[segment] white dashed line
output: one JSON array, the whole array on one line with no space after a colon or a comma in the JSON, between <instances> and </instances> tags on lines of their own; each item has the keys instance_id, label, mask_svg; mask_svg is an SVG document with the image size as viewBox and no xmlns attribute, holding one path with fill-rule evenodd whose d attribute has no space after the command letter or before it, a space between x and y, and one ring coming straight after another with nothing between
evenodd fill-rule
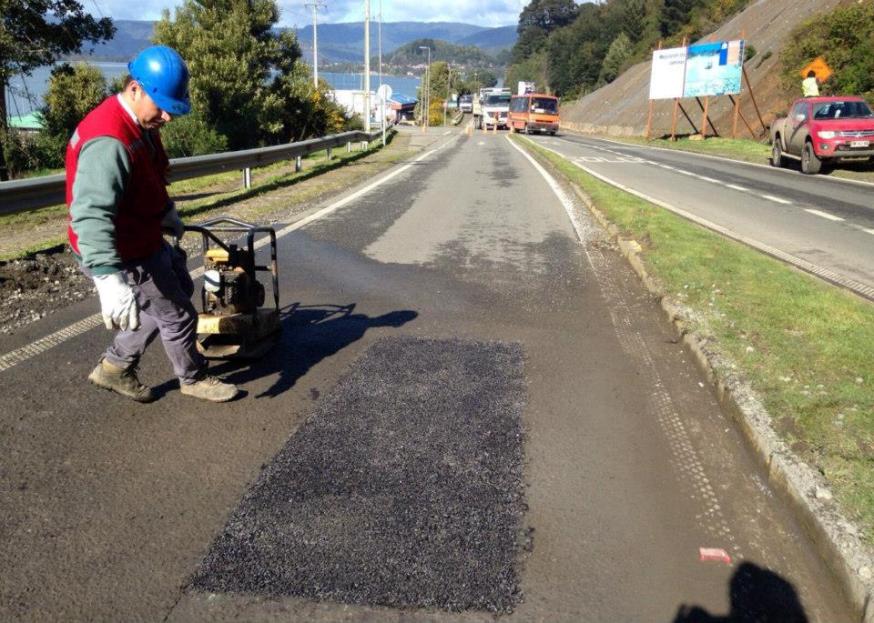
<instances>
[{"instance_id":1,"label":"white dashed line","mask_svg":"<svg viewBox=\"0 0 874 623\"><path fill-rule=\"evenodd\" d=\"M723 183L720 181L713 178L708 177L699 175L700 176L696 176L701 180L711 183L722 185Z\"/></svg>"},{"instance_id":2,"label":"white dashed line","mask_svg":"<svg viewBox=\"0 0 874 623\"><path fill-rule=\"evenodd\" d=\"M862 228L860 229L863 231L869 234L874 235L874 229Z\"/></svg>"},{"instance_id":3,"label":"white dashed line","mask_svg":"<svg viewBox=\"0 0 874 623\"><path fill-rule=\"evenodd\" d=\"M731 184L726 184L726 187L742 192L752 192L747 188L739 185Z\"/></svg>"},{"instance_id":4,"label":"white dashed line","mask_svg":"<svg viewBox=\"0 0 874 623\"><path fill-rule=\"evenodd\" d=\"M844 221L845 219L828 213L813 209L805 209L805 211L816 216L829 220L834 221Z\"/></svg>"},{"instance_id":5,"label":"white dashed line","mask_svg":"<svg viewBox=\"0 0 874 623\"><path fill-rule=\"evenodd\" d=\"M791 201L778 197L771 195L764 194L759 196L767 200L785 205L791 205L792 203Z\"/></svg>"}]
</instances>

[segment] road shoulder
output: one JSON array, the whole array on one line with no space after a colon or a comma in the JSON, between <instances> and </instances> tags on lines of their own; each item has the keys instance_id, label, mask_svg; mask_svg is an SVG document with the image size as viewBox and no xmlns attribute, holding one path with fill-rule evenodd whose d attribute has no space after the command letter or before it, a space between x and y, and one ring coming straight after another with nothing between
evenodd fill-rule
<instances>
[{"instance_id":1,"label":"road shoulder","mask_svg":"<svg viewBox=\"0 0 874 623\"><path fill-rule=\"evenodd\" d=\"M724 360L687 321L694 313L672 297L648 274L641 256L640 242L620 236L620 231L594 204L590 196L546 159L529 149L532 155L559 177L566 180L614 241L645 285L660 301L664 311L687 348L711 383L724 409L734 417L750 447L765 469L770 483L789 505L807 531L816 549L837 578L862 621L874 621L874 556L862 538L862 530L845 517L837 507L829 487L823 476L799 459L773 428L772 419L762 403L738 373L732 372L731 363Z\"/></svg>"}]
</instances>

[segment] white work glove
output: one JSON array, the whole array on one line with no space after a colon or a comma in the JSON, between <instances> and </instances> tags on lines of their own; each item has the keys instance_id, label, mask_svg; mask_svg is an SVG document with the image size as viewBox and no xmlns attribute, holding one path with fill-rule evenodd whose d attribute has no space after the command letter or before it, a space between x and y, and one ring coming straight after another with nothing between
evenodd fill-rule
<instances>
[{"instance_id":1,"label":"white work glove","mask_svg":"<svg viewBox=\"0 0 874 623\"><path fill-rule=\"evenodd\" d=\"M107 330L116 327L122 330L136 330L139 326L138 307L134 293L122 272L103 275L95 275L93 279L99 295L103 319Z\"/></svg>"},{"instance_id":2,"label":"white work glove","mask_svg":"<svg viewBox=\"0 0 874 623\"><path fill-rule=\"evenodd\" d=\"M184 235L184 225L176 209L174 204L171 203L169 209L162 218L161 224L162 228L172 230L174 236L179 239Z\"/></svg>"}]
</instances>

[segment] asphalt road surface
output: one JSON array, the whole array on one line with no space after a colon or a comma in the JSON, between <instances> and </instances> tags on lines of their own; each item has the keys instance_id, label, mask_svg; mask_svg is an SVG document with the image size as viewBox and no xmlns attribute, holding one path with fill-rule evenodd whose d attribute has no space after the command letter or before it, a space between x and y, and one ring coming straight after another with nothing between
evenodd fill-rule
<instances>
[{"instance_id":1,"label":"asphalt road surface","mask_svg":"<svg viewBox=\"0 0 874 623\"><path fill-rule=\"evenodd\" d=\"M111 335L87 320L98 308L95 300L83 301L0 341L0 620L209 621L494 621L643 621L696 621L779 612L785 621L848 622L840 593L777 498L650 297L583 208L551 185L505 134L413 133L422 154L379 178L387 181L313 207L306 225L278 229L284 331L280 347L252 365L222 364L214 369L247 390L244 398L214 406L181 396L159 345L154 345L142 363L141 377L163 394L157 402L142 406L88 385L85 379Z\"/></svg>"},{"instance_id":2,"label":"asphalt road surface","mask_svg":"<svg viewBox=\"0 0 874 623\"><path fill-rule=\"evenodd\" d=\"M657 149L571 135L555 137L536 136L531 138L589 171L725 229L727 233L814 273L853 289L864 296L874 298L874 185L818 176L805 176L796 171L735 162L673 150Z\"/></svg>"}]
</instances>

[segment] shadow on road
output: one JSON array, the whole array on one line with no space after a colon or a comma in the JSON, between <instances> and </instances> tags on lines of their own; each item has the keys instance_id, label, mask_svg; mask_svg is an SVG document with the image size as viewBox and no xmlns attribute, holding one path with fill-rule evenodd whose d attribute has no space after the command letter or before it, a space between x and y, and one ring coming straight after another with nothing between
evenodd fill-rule
<instances>
[{"instance_id":1,"label":"shadow on road","mask_svg":"<svg viewBox=\"0 0 874 623\"><path fill-rule=\"evenodd\" d=\"M295 303L281 310L282 335L279 343L262 359L247 363L230 361L210 366L211 373L220 374L232 383L245 385L246 381L278 374L277 382L255 397L274 397L289 389L316 364L361 338L369 329L381 327L399 327L418 317L418 312L410 310L400 310L373 317L354 312L355 304L343 305L312 305L306 306Z\"/></svg>"},{"instance_id":2,"label":"shadow on road","mask_svg":"<svg viewBox=\"0 0 874 623\"><path fill-rule=\"evenodd\" d=\"M808 619L794 587L791 583L774 572L745 561L737 570L732 577L729 584L730 612L723 616L712 615L701 607L681 605L672 623L807 623Z\"/></svg>"}]
</instances>

